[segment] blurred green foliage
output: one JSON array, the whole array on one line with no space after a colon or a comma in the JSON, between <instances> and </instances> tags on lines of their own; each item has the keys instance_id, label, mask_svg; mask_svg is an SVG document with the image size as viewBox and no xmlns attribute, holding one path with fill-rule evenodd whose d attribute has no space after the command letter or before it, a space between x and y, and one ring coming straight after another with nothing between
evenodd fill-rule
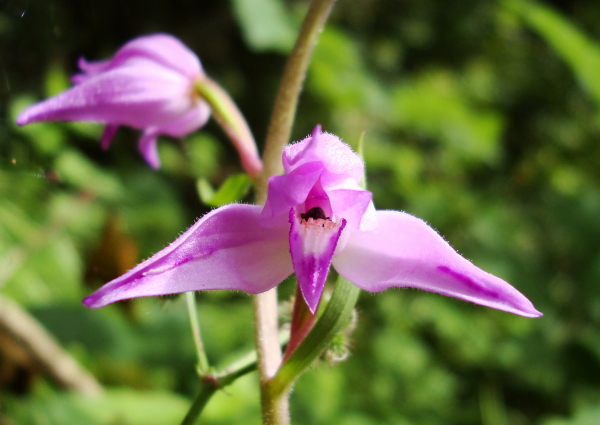
<instances>
[{"instance_id":1,"label":"blurred green foliage","mask_svg":"<svg viewBox=\"0 0 600 425\"><path fill-rule=\"evenodd\" d=\"M512 282L546 315L534 321L420 291L396 290L361 296L349 360L334 366L318 365L300 379L292 395L292 412L295 424L502 425L592 425L600 420L600 153L599 135L600 85L600 3L583 1L463 0L448 2L430 0L339 0L315 53L294 129L294 141L306 136L317 122L354 146L365 129L364 150L370 188L379 209L402 209L426 220L473 263ZM169 243L211 207L235 200L250 201L236 154L214 123L181 141L160 140L159 149L163 167L155 173L136 152L136 131L121 128L109 151L99 149L100 126L88 124L43 123L17 128L13 120L26 105L64 89L80 55L92 60L105 58L131 37L157 31L174 33L198 53L207 72L229 91L245 113L258 141L263 139L285 57L306 6L306 1L236 0L229 2L149 1L85 3L66 0L35 2L9 0L0 4L0 293L27 308L108 390L96 401L63 391L44 373L36 375L32 385L15 394L15 382L0 381L0 424L177 424L197 387L193 346L181 298L135 300L92 311L81 306L79 299ZM244 293L199 293L199 314L211 364L224 365L253 348L251 302ZM237 425L259 423L257 378L250 374L212 399L199 423ZM282 301L294 292L290 281L282 284Z\"/></svg>"}]
</instances>

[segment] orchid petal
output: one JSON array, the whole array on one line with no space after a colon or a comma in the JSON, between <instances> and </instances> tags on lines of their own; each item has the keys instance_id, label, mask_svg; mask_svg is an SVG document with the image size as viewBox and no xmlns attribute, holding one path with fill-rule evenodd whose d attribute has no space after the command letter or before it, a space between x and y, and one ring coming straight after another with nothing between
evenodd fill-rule
<instances>
[{"instance_id":1,"label":"orchid petal","mask_svg":"<svg viewBox=\"0 0 600 425\"><path fill-rule=\"evenodd\" d=\"M153 127L151 129L144 131L138 142L138 148L140 152L146 161L152 168L156 169L160 169L160 159L158 154L157 143L158 134Z\"/></svg>"},{"instance_id":2,"label":"orchid petal","mask_svg":"<svg viewBox=\"0 0 600 425\"><path fill-rule=\"evenodd\" d=\"M191 81L178 73L145 59L135 59L118 68L112 69L91 78L52 98L34 105L24 111L17 119L19 126L36 121L52 121L56 120L69 121L87 121L125 125L140 129L152 125L158 125L173 121L179 118L194 106Z\"/></svg>"},{"instance_id":3,"label":"orchid petal","mask_svg":"<svg viewBox=\"0 0 600 425\"><path fill-rule=\"evenodd\" d=\"M296 210L292 208L289 214L289 221L291 225L289 235L289 248L291 255L293 267L302 293L308 307L314 313L319 303L327 277L332 258L342 231L346 225L346 221L342 219L339 223L326 219L320 219L309 218L305 220L297 216Z\"/></svg>"},{"instance_id":4,"label":"orchid petal","mask_svg":"<svg viewBox=\"0 0 600 425\"><path fill-rule=\"evenodd\" d=\"M304 202L308 196L311 190L318 180L323 169L323 164L318 161L303 164L287 174L269 178L268 195L261 217L266 220L288 212L292 208Z\"/></svg>"},{"instance_id":5,"label":"orchid petal","mask_svg":"<svg viewBox=\"0 0 600 425\"><path fill-rule=\"evenodd\" d=\"M376 219L368 221L370 217L364 217L367 212L373 214L375 210L368 207L372 206L372 196L371 192L361 189L357 187L355 190L349 189L332 190L328 192L328 195L332 210L335 211L335 215L343 217L355 228L362 230L373 230L377 228L377 223ZM363 226L363 219L365 223Z\"/></svg>"},{"instance_id":6,"label":"orchid petal","mask_svg":"<svg viewBox=\"0 0 600 425\"><path fill-rule=\"evenodd\" d=\"M211 110L207 103L203 101L199 101L197 105L187 113L175 120L155 127L158 134L165 134L177 138L181 138L205 125L210 116Z\"/></svg>"},{"instance_id":7,"label":"orchid petal","mask_svg":"<svg viewBox=\"0 0 600 425\"><path fill-rule=\"evenodd\" d=\"M80 58L78 64L80 68L84 73L76 75L71 78L73 82L79 84L91 77L121 65L129 59L141 57L160 64L165 67L182 74L189 78L197 78L203 74L201 65L196 55L180 41L176 38L167 34L155 34L146 36L139 37L130 41L121 47L115 54L112 59L101 61L88 62L84 58Z\"/></svg>"},{"instance_id":8,"label":"orchid petal","mask_svg":"<svg viewBox=\"0 0 600 425\"><path fill-rule=\"evenodd\" d=\"M147 127L138 141L138 147L142 155L146 161L152 168L156 169L160 168L160 161L157 148L157 139L159 135L166 134L175 137L182 137L191 132L203 126L210 116L210 108L203 101L196 107L177 120L163 125Z\"/></svg>"},{"instance_id":9,"label":"orchid petal","mask_svg":"<svg viewBox=\"0 0 600 425\"><path fill-rule=\"evenodd\" d=\"M528 317L538 317L542 314L536 310L528 299L506 282L480 269L459 254L433 229L421 220L408 214L395 211L377 211L377 217L380 228L380 232L353 232L346 244L344 250L333 259L333 266L344 277L361 288L371 292L379 292L391 287L413 287L457 298L489 307Z\"/></svg>"},{"instance_id":10,"label":"orchid petal","mask_svg":"<svg viewBox=\"0 0 600 425\"><path fill-rule=\"evenodd\" d=\"M109 147L113 139L114 138L119 127L118 125L111 124L107 124L104 129L101 138L101 147L102 149L107 150Z\"/></svg>"},{"instance_id":11,"label":"orchid petal","mask_svg":"<svg viewBox=\"0 0 600 425\"><path fill-rule=\"evenodd\" d=\"M215 210L207 214L167 247L122 276L108 283L83 301L86 306L96 308L121 300L135 297L164 295L191 291L224 289L239 290L254 294L269 290L293 272L288 246L288 229L284 222L267 230L258 225L261 206L232 204Z\"/></svg>"},{"instance_id":12,"label":"orchid petal","mask_svg":"<svg viewBox=\"0 0 600 425\"><path fill-rule=\"evenodd\" d=\"M303 164L307 162L316 161L323 162L325 168L330 172L334 174L340 175L344 178L350 177L358 183L362 179L364 172L364 164L358 155L346 144L341 141L337 136L327 133L320 133L320 126L317 126L312 135L299 142L290 145L286 147L282 158L285 171L287 173Z\"/></svg>"}]
</instances>

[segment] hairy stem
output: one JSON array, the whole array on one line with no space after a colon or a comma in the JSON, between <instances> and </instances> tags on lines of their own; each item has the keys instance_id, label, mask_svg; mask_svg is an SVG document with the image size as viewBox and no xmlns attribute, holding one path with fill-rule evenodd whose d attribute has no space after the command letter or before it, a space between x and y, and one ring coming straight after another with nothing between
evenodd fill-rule
<instances>
[{"instance_id":1,"label":"hairy stem","mask_svg":"<svg viewBox=\"0 0 600 425\"><path fill-rule=\"evenodd\" d=\"M266 200L268 181L269 177L282 173L281 152L284 146L288 143L297 108L298 99L301 92L310 60L319 35L328 17L335 0L313 0L301 28L298 38L286 64L272 114L263 154L263 170L256 189L256 204L263 204ZM276 288L254 297L255 334L261 390L261 401L264 425L285 425L290 423L287 391L281 391L275 398L269 388L269 384L283 361L278 338L278 305Z\"/></svg>"},{"instance_id":2,"label":"hairy stem","mask_svg":"<svg viewBox=\"0 0 600 425\"><path fill-rule=\"evenodd\" d=\"M263 154L263 171L260 184L257 193L257 203L262 204L266 198L267 181L269 177L282 173L281 153L284 147L289 141L298 103L299 96L301 92L311 58L319 36L336 0L313 0L309 10L305 18L295 45L287 61L273 109Z\"/></svg>"}]
</instances>

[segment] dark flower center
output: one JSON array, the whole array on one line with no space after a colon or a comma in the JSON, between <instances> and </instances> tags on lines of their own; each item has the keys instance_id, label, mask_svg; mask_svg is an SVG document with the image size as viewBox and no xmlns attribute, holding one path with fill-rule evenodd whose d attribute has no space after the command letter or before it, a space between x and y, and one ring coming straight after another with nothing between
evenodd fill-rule
<instances>
[{"instance_id":1,"label":"dark flower center","mask_svg":"<svg viewBox=\"0 0 600 425\"><path fill-rule=\"evenodd\" d=\"M300 214L301 218L302 219L307 220L310 218L317 219L321 219L330 220L330 217L326 217L324 212L322 208L318 207L313 207L306 212Z\"/></svg>"}]
</instances>

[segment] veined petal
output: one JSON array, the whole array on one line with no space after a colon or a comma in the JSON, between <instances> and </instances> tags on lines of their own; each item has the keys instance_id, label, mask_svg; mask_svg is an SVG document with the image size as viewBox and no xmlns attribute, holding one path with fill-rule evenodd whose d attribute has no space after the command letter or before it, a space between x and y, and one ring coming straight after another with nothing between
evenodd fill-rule
<instances>
[{"instance_id":1,"label":"veined petal","mask_svg":"<svg viewBox=\"0 0 600 425\"><path fill-rule=\"evenodd\" d=\"M176 71L189 78L196 78L203 74L202 68L196 55L180 41L176 38L167 34L155 34L136 38L123 45L115 54L113 58L109 60L88 62L81 57L78 64L83 73L72 77L73 82L79 84L88 79L98 74L120 65L132 58L146 58L172 70Z\"/></svg>"},{"instance_id":2,"label":"veined petal","mask_svg":"<svg viewBox=\"0 0 600 425\"><path fill-rule=\"evenodd\" d=\"M319 178L323 169L323 163L318 161L314 161L302 165L287 174L269 178L268 193L267 199L261 217L265 220L265 225L269 225L267 220L289 212L290 209L304 203L311 190Z\"/></svg>"},{"instance_id":3,"label":"veined petal","mask_svg":"<svg viewBox=\"0 0 600 425\"><path fill-rule=\"evenodd\" d=\"M538 317L542 315L527 298L506 282L480 269L459 254L433 229L421 220L408 214L395 211L377 211L379 231L364 232L354 231L345 246L344 250L333 259L333 265L340 274L354 284L370 292L379 292L391 287L412 287L453 297L489 307L528 317Z\"/></svg>"},{"instance_id":4,"label":"veined petal","mask_svg":"<svg viewBox=\"0 0 600 425\"><path fill-rule=\"evenodd\" d=\"M146 59L134 59L120 67L107 71L85 81L56 96L32 106L24 111L17 119L17 124L22 125L37 121L87 121L125 125L140 129L152 125L159 125L174 121L179 118L194 106L194 100L192 96L192 82L181 74Z\"/></svg>"},{"instance_id":5,"label":"veined petal","mask_svg":"<svg viewBox=\"0 0 600 425\"><path fill-rule=\"evenodd\" d=\"M289 220L291 224L289 236L289 246L294 270L303 296L310 310L314 313L318 305L328 273L332 258L336 248L340 235L346 224L344 219L337 223L329 219L317 218L311 218L305 219L298 217L295 208L290 210Z\"/></svg>"},{"instance_id":6,"label":"veined petal","mask_svg":"<svg viewBox=\"0 0 600 425\"><path fill-rule=\"evenodd\" d=\"M121 300L135 297L163 295L191 291L224 289L239 290L254 294L266 291L278 284L293 272L288 246L288 229L284 220L280 226L272 227L267 230L259 224L261 206L249 205L231 204L212 211L202 218L170 245L122 276L108 283L83 301L86 306L96 308Z\"/></svg>"}]
</instances>

